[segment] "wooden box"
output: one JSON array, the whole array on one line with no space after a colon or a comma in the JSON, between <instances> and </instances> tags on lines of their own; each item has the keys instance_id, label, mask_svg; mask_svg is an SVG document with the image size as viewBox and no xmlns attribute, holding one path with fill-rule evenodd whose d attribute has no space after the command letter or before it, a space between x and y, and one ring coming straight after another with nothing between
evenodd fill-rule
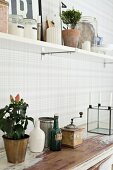
<instances>
[{"instance_id":1,"label":"wooden box","mask_svg":"<svg viewBox=\"0 0 113 170\"><path fill-rule=\"evenodd\" d=\"M74 129L63 128L61 129L62 131L62 145L68 146L73 148L77 147L75 146L81 144L83 141L83 131L84 129L83 128L79 128L78 130L78 128Z\"/></svg>"}]
</instances>

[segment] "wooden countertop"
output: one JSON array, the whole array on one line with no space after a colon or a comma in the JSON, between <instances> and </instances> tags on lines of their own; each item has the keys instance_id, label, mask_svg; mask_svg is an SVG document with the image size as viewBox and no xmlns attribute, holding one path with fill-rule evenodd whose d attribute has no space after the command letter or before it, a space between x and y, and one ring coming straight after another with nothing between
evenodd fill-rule
<instances>
[{"instance_id":1,"label":"wooden countertop","mask_svg":"<svg viewBox=\"0 0 113 170\"><path fill-rule=\"evenodd\" d=\"M84 140L82 144L78 146L74 149L65 147L60 151L55 152L49 151L45 152L42 154L37 156L37 158L41 158L39 162L32 166L28 168L24 169L25 170L86 170L94 165L100 161L113 154L113 135L109 136L103 135L96 135L98 136L91 137L87 139Z\"/></svg>"}]
</instances>

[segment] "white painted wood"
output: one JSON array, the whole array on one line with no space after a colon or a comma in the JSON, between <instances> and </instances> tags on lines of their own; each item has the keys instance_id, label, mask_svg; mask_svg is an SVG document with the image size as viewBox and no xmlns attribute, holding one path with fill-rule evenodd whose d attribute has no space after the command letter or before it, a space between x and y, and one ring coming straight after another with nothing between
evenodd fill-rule
<instances>
[{"instance_id":1,"label":"white painted wood","mask_svg":"<svg viewBox=\"0 0 113 170\"><path fill-rule=\"evenodd\" d=\"M80 58L80 55L85 55L85 57L90 56L89 60L90 59L92 59L92 57L96 58L96 59L100 58L99 59L108 59L113 60L113 56L105 55L106 54L101 54L93 52L91 52L84 50L76 48L69 47L56 44L49 43L41 41L28 39L8 34L0 33L0 42L1 48L6 48L10 49L10 45L13 45L14 44L13 48L14 50L16 46L16 50L23 50L23 46L25 50L25 45L26 47L30 45L30 49L28 49L32 51L35 48L37 54L52 52L74 52L76 53L72 53L72 57L73 55L75 60L78 55L79 55ZM7 46L3 45L7 43ZM101 60L103 61L105 60Z\"/></svg>"},{"instance_id":2,"label":"white painted wood","mask_svg":"<svg viewBox=\"0 0 113 170\"><path fill-rule=\"evenodd\" d=\"M72 170L88 170L86 169L90 168L96 164L109 156L113 154L113 148L109 148L111 149L106 150L102 153L97 156L95 156L95 157L91 159L86 162L85 162L77 167L74 168L73 166Z\"/></svg>"},{"instance_id":3,"label":"white painted wood","mask_svg":"<svg viewBox=\"0 0 113 170\"><path fill-rule=\"evenodd\" d=\"M107 169L108 170L112 170L113 160L113 154L109 159L104 162L99 166L99 170L103 170Z\"/></svg>"}]
</instances>

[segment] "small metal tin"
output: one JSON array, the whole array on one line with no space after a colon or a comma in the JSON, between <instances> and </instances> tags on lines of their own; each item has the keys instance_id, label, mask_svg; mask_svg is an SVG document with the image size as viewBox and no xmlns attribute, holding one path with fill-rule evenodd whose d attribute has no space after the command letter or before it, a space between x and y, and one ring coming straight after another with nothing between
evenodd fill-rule
<instances>
[{"instance_id":1,"label":"small metal tin","mask_svg":"<svg viewBox=\"0 0 113 170\"><path fill-rule=\"evenodd\" d=\"M50 132L53 126L54 120L54 118L52 117L41 117L39 118L40 122L40 127L45 133L45 148L48 148L50 143Z\"/></svg>"}]
</instances>

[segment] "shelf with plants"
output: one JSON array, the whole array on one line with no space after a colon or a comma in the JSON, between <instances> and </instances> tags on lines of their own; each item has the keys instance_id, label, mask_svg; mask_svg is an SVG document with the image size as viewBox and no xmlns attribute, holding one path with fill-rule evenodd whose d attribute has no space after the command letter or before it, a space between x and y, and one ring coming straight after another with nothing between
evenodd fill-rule
<instances>
[{"instance_id":1,"label":"shelf with plants","mask_svg":"<svg viewBox=\"0 0 113 170\"><path fill-rule=\"evenodd\" d=\"M103 54L92 52L86 51L81 49L70 47L65 46L61 45L54 44L41 41L33 40L25 38L12 35L3 33L0 33L0 49L6 49L10 50L27 52L31 52L39 54L43 57L46 55L46 56L50 55L55 56L53 55L60 57L69 57L73 59L78 59L76 58L82 59L84 57L89 60L93 61L96 60L96 62L101 62L106 63L113 62L113 56L111 56Z\"/></svg>"}]
</instances>

